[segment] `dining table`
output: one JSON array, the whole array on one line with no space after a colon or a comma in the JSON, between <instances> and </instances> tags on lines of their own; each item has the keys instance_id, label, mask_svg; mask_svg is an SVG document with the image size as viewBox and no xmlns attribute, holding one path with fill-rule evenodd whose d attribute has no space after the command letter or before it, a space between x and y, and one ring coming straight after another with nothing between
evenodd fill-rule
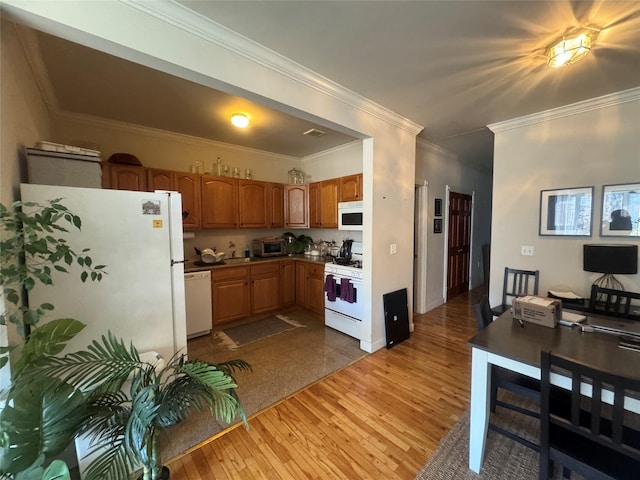
<instances>
[{"instance_id":1,"label":"dining table","mask_svg":"<svg viewBox=\"0 0 640 480\"><path fill-rule=\"evenodd\" d=\"M619 344L619 335L593 330L578 323L573 326L557 325L553 328L529 322L514 319L511 308L470 339L468 343L472 350L470 423L469 442L469 468L476 473L480 473L483 461L490 413L491 369L494 365L537 379L541 379L540 360L542 351L549 351L592 366L598 369L640 381L640 352L621 348ZM571 379L560 372L552 372L550 380L553 385L569 390L571 389ZM625 409L640 414L640 399L627 396L624 403ZM591 396L591 384L581 383L581 391L582 395ZM603 402L611 403L613 396L611 391L603 390ZM585 321L588 325L589 315Z\"/></svg>"}]
</instances>

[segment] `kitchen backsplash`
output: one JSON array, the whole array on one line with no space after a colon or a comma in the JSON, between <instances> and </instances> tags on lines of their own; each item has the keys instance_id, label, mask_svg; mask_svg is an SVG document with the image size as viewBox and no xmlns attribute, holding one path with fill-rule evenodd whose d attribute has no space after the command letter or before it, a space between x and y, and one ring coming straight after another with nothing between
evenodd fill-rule
<instances>
[{"instance_id":1,"label":"kitchen backsplash","mask_svg":"<svg viewBox=\"0 0 640 480\"><path fill-rule=\"evenodd\" d=\"M297 236L304 234L310 236L314 242L325 241L334 241L338 244L347 238L362 242L362 231L351 232L334 229L267 229L245 229L227 230L221 229L219 230L199 230L194 232L194 238L184 238L184 248L186 260L193 261L198 259L194 247L201 249L206 248L215 248L219 251L224 251L229 259L235 250L235 257L243 257L245 247L250 244L253 239L264 237L281 237L286 232L290 232Z\"/></svg>"}]
</instances>

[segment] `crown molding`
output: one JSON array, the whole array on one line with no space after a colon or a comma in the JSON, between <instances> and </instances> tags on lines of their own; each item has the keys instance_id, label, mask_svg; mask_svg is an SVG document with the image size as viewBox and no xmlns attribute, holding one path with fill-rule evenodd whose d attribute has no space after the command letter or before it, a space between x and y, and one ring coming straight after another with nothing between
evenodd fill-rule
<instances>
[{"instance_id":1,"label":"crown molding","mask_svg":"<svg viewBox=\"0 0 640 480\"><path fill-rule=\"evenodd\" d=\"M488 125L489 129L496 133L562 118L629 102L640 100L640 87L634 88L590 99L564 106L509 120Z\"/></svg>"},{"instance_id":2,"label":"crown molding","mask_svg":"<svg viewBox=\"0 0 640 480\"><path fill-rule=\"evenodd\" d=\"M423 130L422 126L368 99L252 40L172 0L161 2L150 2L146 0L118 0L129 7L156 18L161 21L172 25L243 58L262 66L331 98L403 130L413 135L417 135Z\"/></svg>"},{"instance_id":3,"label":"crown molding","mask_svg":"<svg viewBox=\"0 0 640 480\"><path fill-rule=\"evenodd\" d=\"M267 158L282 160L300 161L300 158L241 146L184 134L143 126L118 121L86 114L80 114L58 110L49 112L53 120L54 117L62 121L77 122L97 128L104 129L109 129L137 135L157 138L161 137L171 141L177 141L184 144L198 146L219 146L228 150L240 152L245 154L251 152Z\"/></svg>"}]
</instances>

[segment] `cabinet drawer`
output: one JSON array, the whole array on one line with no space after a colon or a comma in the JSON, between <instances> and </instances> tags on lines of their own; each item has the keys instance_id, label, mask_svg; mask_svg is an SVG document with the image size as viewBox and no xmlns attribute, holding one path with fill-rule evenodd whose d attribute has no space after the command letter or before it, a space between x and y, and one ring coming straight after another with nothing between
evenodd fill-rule
<instances>
[{"instance_id":1,"label":"cabinet drawer","mask_svg":"<svg viewBox=\"0 0 640 480\"><path fill-rule=\"evenodd\" d=\"M280 262L270 262L266 263L260 264L255 264L250 266L251 272L251 276L267 274L278 274L279 270Z\"/></svg>"},{"instance_id":2,"label":"cabinet drawer","mask_svg":"<svg viewBox=\"0 0 640 480\"><path fill-rule=\"evenodd\" d=\"M323 277L324 273L324 264L311 263L307 263L307 272L309 277Z\"/></svg>"},{"instance_id":3,"label":"cabinet drawer","mask_svg":"<svg viewBox=\"0 0 640 480\"><path fill-rule=\"evenodd\" d=\"M239 267L234 267L215 269L212 270L212 280L215 281L231 279L244 278L248 277L249 270L249 266L241 266Z\"/></svg>"}]
</instances>

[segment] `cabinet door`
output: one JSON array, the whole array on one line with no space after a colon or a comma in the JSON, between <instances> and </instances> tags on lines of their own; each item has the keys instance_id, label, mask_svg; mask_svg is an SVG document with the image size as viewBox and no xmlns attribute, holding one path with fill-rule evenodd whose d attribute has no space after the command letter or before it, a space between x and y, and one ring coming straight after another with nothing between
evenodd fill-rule
<instances>
[{"instance_id":1,"label":"cabinet door","mask_svg":"<svg viewBox=\"0 0 640 480\"><path fill-rule=\"evenodd\" d=\"M262 265L255 265L251 267L251 310L252 314L262 313L275 310L280 308L280 277L279 262L274 262Z\"/></svg>"},{"instance_id":2,"label":"cabinet door","mask_svg":"<svg viewBox=\"0 0 640 480\"><path fill-rule=\"evenodd\" d=\"M283 307L295 304L296 300L295 266L295 262L291 260L285 260L280 262L280 274L281 296L281 304Z\"/></svg>"},{"instance_id":3,"label":"cabinet door","mask_svg":"<svg viewBox=\"0 0 640 480\"><path fill-rule=\"evenodd\" d=\"M173 189L178 191L182 196L183 226L186 229L197 229L201 227L201 202L200 179L200 175L183 172L173 172Z\"/></svg>"},{"instance_id":4,"label":"cabinet door","mask_svg":"<svg viewBox=\"0 0 640 480\"><path fill-rule=\"evenodd\" d=\"M323 180L320 187L321 191L320 226L323 228L338 228L338 217L337 208L339 193L339 179Z\"/></svg>"},{"instance_id":5,"label":"cabinet door","mask_svg":"<svg viewBox=\"0 0 640 480\"><path fill-rule=\"evenodd\" d=\"M124 165L113 164L109 166L110 172L111 189L141 191L147 191L146 184L146 171L144 167L140 167Z\"/></svg>"},{"instance_id":6,"label":"cabinet door","mask_svg":"<svg viewBox=\"0 0 640 480\"><path fill-rule=\"evenodd\" d=\"M285 226L284 213L284 185L277 183L269 183L268 186L268 207L267 207L269 227L272 228L281 228Z\"/></svg>"},{"instance_id":7,"label":"cabinet door","mask_svg":"<svg viewBox=\"0 0 640 480\"><path fill-rule=\"evenodd\" d=\"M233 267L212 271L212 298L213 320L214 325L244 318L250 315L250 303L249 270L247 267Z\"/></svg>"},{"instance_id":8,"label":"cabinet door","mask_svg":"<svg viewBox=\"0 0 640 480\"><path fill-rule=\"evenodd\" d=\"M246 180L238 180L239 228L268 228L267 213L267 183L258 181Z\"/></svg>"},{"instance_id":9,"label":"cabinet door","mask_svg":"<svg viewBox=\"0 0 640 480\"><path fill-rule=\"evenodd\" d=\"M309 228L308 188L308 184L293 184L289 185L285 185L285 226L292 228Z\"/></svg>"},{"instance_id":10,"label":"cabinet door","mask_svg":"<svg viewBox=\"0 0 640 480\"><path fill-rule=\"evenodd\" d=\"M322 225L322 215L321 182L316 182L309 184L309 226L312 228L320 228Z\"/></svg>"},{"instance_id":11,"label":"cabinet door","mask_svg":"<svg viewBox=\"0 0 640 480\"><path fill-rule=\"evenodd\" d=\"M173 172L168 170L154 169L147 169L147 190L151 192L158 190L175 190L173 182Z\"/></svg>"},{"instance_id":12,"label":"cabinet door","mask_svg":"<svg viewBox=\"0 0 640 480\"><path fill-rule=\"evenodd\" d=\"M308 295L308 308L313 311L322 314L324 313L324 265L320 264L307 264L308 288L309 288Z\"/></svg>"},{"instance_id":13,"label":"cabinet door","mask_svg":"<svg viewBox=\"0 0 640 480\"><path fill-rule=\"evenodd\" d=\"M362 200L362 174L357 174L355 175L346 176L340 178L340 201L343 202L354 201L358 201Z\"/></svg>"},{"instance_id":14,"label":"cabinet door","mask_svg":"<svg viewBox=\"0 0 640 480\"><path fill-rule=\"evenodd\" d=\"M305 308L308 308L308 285L307 266L306 262L302 262L298 261L295 266L295 302L296 304Z\"/></svg>"},{"instance_id":15,"label":"cabinet door","mask_svg":"<svg viewBox=\"0 0 640 480\"><path fill-rule=\"evenodd\" d=\"M202 228L237 228L238 224L238 196L237 192L238 188L238 181L232 178L207 176L201 176L201 188Z\"/></svg>"}]
</instances>

